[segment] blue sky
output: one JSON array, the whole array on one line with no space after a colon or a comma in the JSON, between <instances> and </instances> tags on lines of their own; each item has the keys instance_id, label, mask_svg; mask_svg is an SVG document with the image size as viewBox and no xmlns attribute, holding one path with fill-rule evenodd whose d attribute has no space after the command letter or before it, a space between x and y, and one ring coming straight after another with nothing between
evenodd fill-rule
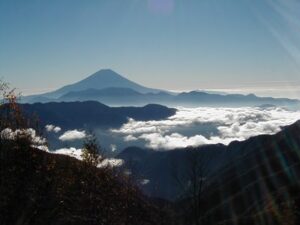
<instances>
[{"instance_id":1,"label":"blue sky","mask_svg":"<svg viewBox=\"0 0 300 225\"><path fill-rule=\"evenodd\" d=\"M151 87L175 90L207 89L228 90L235 92L254 92L265 95L300 97L299 89L300 85L300 30L299 1L295 0L92 0L88 1L70 0L0 0L0 76L26 94L51 90L82 79L102 68L110 68L137 82Z\"/></svg>"}]
</instances>

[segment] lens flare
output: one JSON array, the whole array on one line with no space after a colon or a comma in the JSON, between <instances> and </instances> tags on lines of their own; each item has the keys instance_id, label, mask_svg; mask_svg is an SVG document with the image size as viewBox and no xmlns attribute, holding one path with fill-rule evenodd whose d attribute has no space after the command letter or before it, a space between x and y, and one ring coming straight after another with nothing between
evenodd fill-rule
<instances>
[{"instance_id":1,"label":"lens flare","mask_svg":"<svg viewBox=\"0 0 300 225\"><path fill-rule=\"evenodd\" d=\"M257 17L266 27L273 36L281 45L284 48L291 58L293 60L300 66L300 16L299 12L300 8L300 2L295 0L265 0L266 7L270 8L270 13L266 14L261 12L258 8L255 8L255 13Z\"/></svg>"},{"instance_id":2,"label":"lens flare","mask_svg":"<svg viewBox=\"0 0 300 225\"><path fill-rule=\"evenodd\" d=\"M248 1L249 5L255 11L253 11L257 19L264 25L267 30L273 37L287 54L287 55L294 64L296 69L299 70L300 68L300 13L299 15L300 7L300 2L297 0L263 0L259 6ZM299 98L299 92L297 87L295 90L295 81L292 85L292 80L299 79L295 77L291 77L294 75L285 74L286 77L290 76L290 81L288 86L282 85L282 90L289 90L289 95L294 97Z\"/></svg>"}]
</instances>

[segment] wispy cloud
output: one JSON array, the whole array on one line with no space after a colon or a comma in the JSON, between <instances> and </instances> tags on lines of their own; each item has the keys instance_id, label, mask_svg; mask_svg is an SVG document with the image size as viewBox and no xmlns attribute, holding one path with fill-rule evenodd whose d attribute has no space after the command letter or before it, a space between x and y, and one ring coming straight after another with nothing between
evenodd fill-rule
<instances>
[{"instance_id":1,"label":"wispy cloud","mask_svg":"<svg viewBox=\"0 0 300 225\"><path fill-rule=\"evenodd\" d=\"M76 129L75 130L71 130L67 131L62 135L59 138L59 140L64 141L70 141L79 140L83 139L87 137L87 135L85 131L80 131Z\"/></svg>"},{"instance_id":2,"label":"wispy cloud","mask_svg":"<svg viewBox=\"0 0 300 225\"><path fill-rule=\"evenodd\" d=\"M117 146L115 144L111 144L110 147L111 151L114 152L117 150Z\"/></svg>"},{"instance_id":3,"label":"wispy cloud","mask_svg":"<svg viewBox=\"0 0 300 225\"><path fill-rule=\"evenodd\" d=\"M61 131L61 128L57 126L53 125L49 124L51 125L46 125L45 127L47 132L51 132L58 133Z\"/></svg>"},{"instance_id":4,"label":"wispy cloud","mask_svg":"<svg viewBox=\"0 0 300 225\"><path fill-rule=\"evenodd\" d=\"M119 167L123 165L124 163L124 161L122 159L108 158L106 159L105 159L97 166L98 168L109 167Z\"/></svg>"},{"instance_id":5,"label":"wispy cloud","mask_svg":"<svg viewBox=\"0 0 300 225\"><path fill-rule=\"evenodd\" d=\"M140 181L141 186L142 185L146 185L150 183L150 180L148 179L144 179Z\"/></svg>"},{"instance_id":6,"label":"wispy cloud","mask_svg":"<svg viewBox=\"0 0 300 225\"><path fill-rule=\"evenodd\" d=\"M145 141L148 147L156 149L171 149L189 146L195 146L220 143L227 144L235 140L244 140L250 137L262 134L273 134L280 131L281 127L287 125L291 124L300 118L300 111L290 111L280 108L270 107L272 108L261 108L257 107L253 108L248 107L238 108L219 108L202 107L198 108L179 108L175 115L165 120L159 121L151 121L143 122L130 119L128 123L124 125L119 129L110 130L115 133L121 134L125 142L133 142L139 140ZM199 133L195 135L188 135L179 131L186 127L187 131L189 127L193 127L199 130ZM209 126L214 128L217 132L207 135L201 133L200 128L204 126Z\"/></svg>"}]
</instances>

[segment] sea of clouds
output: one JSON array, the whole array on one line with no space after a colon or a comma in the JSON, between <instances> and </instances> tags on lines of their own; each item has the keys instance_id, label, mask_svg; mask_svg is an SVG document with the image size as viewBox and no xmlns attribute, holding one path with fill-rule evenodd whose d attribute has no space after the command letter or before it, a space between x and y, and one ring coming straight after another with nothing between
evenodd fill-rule
<instances>
[{"instance_id":1,"label":"sea of clouds","mask_svg":"<svg viewBox=\"0 0 300 225\"><path fill-rule=\"evenodd\" d=\"M226 108L198 107L200 108L179 108L175 115L165 120L157 121L136 121L131 119L119 129L112 129L111 132L122 136L123 140L133 144L138 141L144 141L147 147L155 149L169 149L180 148L190 146L198 146L202 145L222 143L226 145L235 140L241 141L260 134L273 134L279 132L283 126L289 125L300 119L300 111L290 111L284 108L272 107L256 107Z\"/></svg>"},{"instance_id":2,"label":"sea of clouds","mask_svg":"<svg viewBox=\"0 0 300 225\"><path fill-rule=\"evenodd\" d=\"M197 146L221 143L226 145L235 140L241 141L261 134L273 134L279 132L283 127L291 124L300 119L300 111L291 111L284 108L274 107L268 107L264 108L260 107L224 108L201 107L197 108L181 108L178 109L176 114L164 120L154 121L137 121L129 118L127 123L118 129L112 129L105 131L110 136L117 136L117 139L129 146L135 145L155 149L167 150L192 146ZM55 154L64 154L82 160L82 148L70 147L74 142L78 141L82 142L89 136L86 131L77 129L64 131L62 128L50 124L45 127L46 132L55 134L56 138L67 147L63 147L49 150L46 139L38 136L34 129L16 130L14 131L8 128L1 131L0 136L3 139L7 139L14 140L17 136L24 135L31 137L33 147ZM117 167L123 164L123 160L112 158L106 158L98 167L110 166L111 167ZM115 145L111 138L109 148L114 153L120 146Z\"/></svg>"}]
</instances>

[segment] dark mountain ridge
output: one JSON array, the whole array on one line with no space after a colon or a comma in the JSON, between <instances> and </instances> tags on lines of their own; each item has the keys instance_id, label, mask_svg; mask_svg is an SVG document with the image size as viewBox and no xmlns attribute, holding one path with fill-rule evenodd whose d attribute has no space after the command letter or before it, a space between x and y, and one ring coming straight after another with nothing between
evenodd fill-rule
<instances>
[{"instance_id":1,"label":"dark mountain ridge","mask_svg":"<svg viewBox=\"0 0 300 225\"><path fill-rule=\"evenodd\" d=\"M151 120L161 120L173 115L176 113L176 109L168 108L164 106L152 104L141 107L110 107L95 101L89 101L85 102L74 102L48 103L22 104L21 108L27 116L35 114L38 115L41 125L54 124L63 127L64 129L97 128L101 127L105 128L119 127L128 121L128 118L144 121Z\"/></svg>"},{"instance_id":2,"label":"dark mountain ridge","mask_svg":"<svg viewBox=\"0 0 300 225\"><path fill-rule=\"evenodd\" d=\"M233 220L239 224L258 224L258 220L262 224L282 224L293 221L299 221L300 218L298 212L300 205L300 184L299 180L300 176L300 120L294 124L286 127L280 132L274 135L264 135L252 138L244 142L231 144L228 150L239 154L231 160L219 171L213 176L210 184L207 189L206 198L207 210L204 219L218 225L222 220L224 224L232 224Z\"/></svg>"},{"instance_id":3,"label":"dark mountain ridge","mask_svg":"<svg viewBox=\"0 0 300 225\"><path fill-rule=\"evenodd\" d=\"M118 155L118 158L124 159L127 163L127 165L137 179L148 179L151 181L146 185L141 187L145 193L150 196L174 200L180 197L180 191L182 191L176 182L172 174L175 167L184 175L188 169L190 161L189 154L190 151L195 152L195 156L201 160L201 163L205 163L205 173L210 183L218 182L214 185L221 188L226 183L226 179L233 179L249 169L254 168L262 162L273 164L276 159L282 162L275 162L283 167L287 170L293 170L292 174L298 174L292 167L296 161L300 164L300 158L296 155L300 155L300 120L294 124L286 127L280 132L274 135L260 135L241 142L235 141L227 146L223 145L210 145L193 148L189 148L166 151L155 151L150 149L128 148ZM275 167L273 171L264 171L273 177L271 173L276 172ZM248 182L255 181L258 177L253 176ZM284 164L280 157L284 157ZM239 185L238 187L243 188Z\"/></svg>"}]
</instances>

